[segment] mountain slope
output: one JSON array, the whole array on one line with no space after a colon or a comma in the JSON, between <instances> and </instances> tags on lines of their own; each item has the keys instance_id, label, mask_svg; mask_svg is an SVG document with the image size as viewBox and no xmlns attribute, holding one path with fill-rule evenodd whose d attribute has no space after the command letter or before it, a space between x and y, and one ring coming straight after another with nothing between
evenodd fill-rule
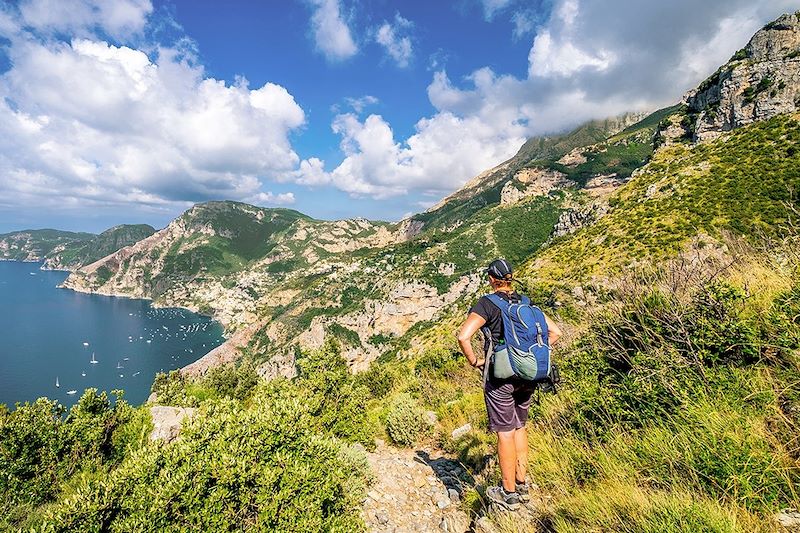
<instances>
[{"instance_id":1,"label":"mountain slope","mask_svg":"<svg viewBox=\"0 0 800 533\"><path fill-rule=\"evenodd\" d=\"M4 234L0 234L0 258L12 260L35 261L40 261L57 247L91 239L95 235L88 233L79 233L49 229L23 230Z\"/></svg>"},{"instance_id":2,"label":"mountain slope","mask_svg":"<svg viewBox=\"0 0 800 533\"><path fill-rule=\"evenodd\" d=\"M66 270L73 270L93 262L151 235L155 232L154 228L145 224L137 225L121 225L113 227L91 238L79 240L56 246L44 256L43 268Z\"/></svg>"}]
</instances>

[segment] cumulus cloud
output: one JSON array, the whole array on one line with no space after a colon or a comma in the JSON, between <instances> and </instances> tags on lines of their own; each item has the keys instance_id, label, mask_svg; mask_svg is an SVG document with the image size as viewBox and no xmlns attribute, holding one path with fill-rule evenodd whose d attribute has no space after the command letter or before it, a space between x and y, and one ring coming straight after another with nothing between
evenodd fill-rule
<instances>
[{"instance_id":1,"label":"cumulus cloud","mask_svg":"<svg viewBox=\"0 0 800 533\"><path fill-rule=\"evenodd\" d=\"M22 4L8 49L12 67L0 77L0 197L13 198L15 205L60 208L75 205L126 205L173 206L210 199L255 197L262 203L289 203L293 196L261 193L262 180L298 167L299 160L288 139L289 133L305 123L304 112L284 87L271 83L252 88L244 78L231 85L207 76L202 67L185 59L186 51L160 47L151 57L137 48L110 44L98 38L76 38L69 42L42 38L32 30ZM99 17L110 28L135 29L134 18L124 11ZM49 19L41 18L37 22L49 28Z\"/></svg>"},{"instance_id":2,"label":"cumulus cloud","mask_svg":"<svg viewBox=\"0 0 800 533\"><path fill-rule=\"evenodd\" d=\"M311 20L311 29L317 47L329 61L340 61L350 58L358 52L358 48L352 36L350 29L342 16L341 7L339 0L308 0L313 9Z\"/></svg>"},{"instance_id":3,"label":"cumulus cloud","mask_svg":"<svg viewBox=\"0 0 800 533\"><path fill-rule=\"evenodd\" d=\"M40 32L85 36L99 30L114 38L125 38L142 31L153 8L151 0L25 0L20 6L21 21L25 27L32 28Z\"/></svg>"},{"instance_id":4,"label":"cumulus cloud","mask_svg":"<svg viewBox=\"0 0 800 533\"><path fill-rule=\"evenodd\" d=\"M294 194L290 192L286 193L275 194L271 192L259 192L259 193L245 199L246 202L256 205L270 206L279 205L289 205L294 204L296 200Z\"/></svg>"},{"instance_id":5,"label":"cumulus cloud","mask_svg":"<svg viewBox=\"0 0 800 533\"><path fill-rule=\"evenodd\" d=\"M340 135L344 160L329 172L324 161L316 158L303 161L291 178L306 184L331 184L352 194L379 198L417 191L439 194L452 191L474 176L512 156L528 136L559 132L587 120L615 115L628 111L650 110L679 101L681 94L709 75L765 23L785 11L798 8L798 0L780 0L756 2L749 0L716 0L700 3L688 0L654 4L637 0L556 0L550 17L539 27L528 55L528 75L524 78L500 74L485 66L455 84L444 70L436 70L427 94L437 113L416 122L414 134L405 139L396 139L390 124L383 117L373 114L362 120L350 113L335 117L332 130ZM505 7L508 3L501 0L484 2L489 13Z\"/></svg>"},{"instance_id":6,"label":"cumulus cloud","mask_svg":"<svg viewBox=\"0 0 800 533\"><path fill-rule=\"evenodd\" d=\"M380 44L385 50L387 54L399 67L403 68L408 67L413 55L413 46L410 36L404 33L408 32L413 26L412 22L397 14L395 16L394 23L384 22L376 31L375 36L376 42Z\"/></svg>"}]
</instances>

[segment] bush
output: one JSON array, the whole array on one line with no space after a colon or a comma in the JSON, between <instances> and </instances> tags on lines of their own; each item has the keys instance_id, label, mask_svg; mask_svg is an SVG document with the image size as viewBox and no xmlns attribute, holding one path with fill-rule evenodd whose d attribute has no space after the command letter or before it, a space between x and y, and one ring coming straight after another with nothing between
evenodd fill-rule
<instances>
[{"instance_id":1,"label":"bush","mask_svg":"<svg viewBox=\"0 0 800 533\"><path fill-rule=\"evenodd\" d=\"M372 363L367 370L356 375L356 384L366 387L369 390L371 398L378 399L385 397L392 389L396 381L397 377L395 372L388 364L376 362Z\"/></svg>"},{"instance_id":2,"label":"bush","mask_svg":"<svg viewBox=\"0 0 800 533\"><path fill-rule=\"evenodd\" d=\"M315 430L312 417L303 398L275 397L265 390L255 396L251 408L243 409L240 403L232 400L206 402L195 420L185 428L180 439L167 446L152 445L131 456L105 479L87 482L70 497L46 512L45 531L341 531L356 531L364 528L357 512L363 470L354 473L352 460L343 458L341 443Z\"/></svg>"},{"instance_id":3,"label":"bush","mask_svg":"<svg viewBox=\"0 0 800 533\"><path fill-rule=\"evenodd\" d=\"M387 432L392 441L399 445L408 446L415 444L420 437L430 428L425 418L425 413L416 400L406 394L401 394L396 399L387 416L386 423Z\"/></svg>"},{"instance_id":4,"label":"bush","mask_svg":"<svg viewBox=\"0 0 800 533\"><path fill-rule=\"evenodd\" d=\"M19 404L13 412L0 411L0 497L4 507L24 503L38 504L53 498L64 480L84 467L117 461L128 450L138 448L142 443L140 438L145 421L133 414L135 410L122 399L119 390L116 404L112 406L105 392L98 394L96 389L88 389L64 418L65 408L56 401L41 398L32 404ZM135 427L125 427L130 421L136 421Z\"/></svg>"}]
</instances>

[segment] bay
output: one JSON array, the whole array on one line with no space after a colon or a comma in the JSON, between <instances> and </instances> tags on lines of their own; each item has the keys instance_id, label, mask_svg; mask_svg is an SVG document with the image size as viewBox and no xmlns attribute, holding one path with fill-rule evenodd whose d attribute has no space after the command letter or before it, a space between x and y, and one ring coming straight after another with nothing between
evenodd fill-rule
<instances>
[{"instance_id":1,"label":"bay","mask_svg":"<svg viewBox=\"0 0 800 533\"><path fill-rule=\"evenodd\" d=\"M32 401L44 395L67 406L74 404L86 388L92 387L110 392L122 388L128 401L137 405L146 401L156 372L176 369L193 362L224 341L222 325L210 318L179 308L154 308L148 300L123 298L81 293L56 287L67 277L68 272L39 270L40 263L0 261L0 403L12 408L16 402ZM90 363L93 353L97 363ZM60 387L54 386L58 377ZM75 389L77 394L66 394Z\"/></svg>"}]
</instances>

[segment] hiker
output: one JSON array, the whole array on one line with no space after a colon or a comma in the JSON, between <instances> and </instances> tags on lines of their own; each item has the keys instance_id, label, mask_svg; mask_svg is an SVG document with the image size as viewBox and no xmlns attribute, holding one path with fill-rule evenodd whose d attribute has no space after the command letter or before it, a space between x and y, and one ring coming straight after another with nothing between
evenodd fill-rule
<instances>
[{"instance_id":1,"label":"hiker","mask_svg":"<svg viewBox=\"0 0 800 533\"><path fill-rule=\"evenodd\" d=\"M486 494L491 501L506 509L514 510L530 499L526 475L528 446L526 426L531 399L538 382L518 376L511 368L529 377L535 377L520 368L523 363L518 360L509 366L505 343L504 309L509 310L509 304L529 304L530 300L512 289L513 273L511 265L501 258L492 262L486 270L493 294L482 296L471 309L467 318L458 332L458 342L469 364L484 371L484 394L490 431L497 433L499 462L502 476L502 485L488 488ZM538 334L538 344L546 349L546 376L550 375L549 347L562 335L560 328L537 308L526 306L525 313L543 318L547 326L533 332L534 339ZM471 339L479 329L483 331L484 337L490 337L490 351L480 359L472 350ZM493 353L495 357L493 368L489 368L492 359L485 359ZM535 378L542 377L540 361L540 372ZM491 349L498 346L502 352ZM533 365L538 364L532 358ZM512 377L495 377L499 375Z\"/></svg>"}]
</instances>

